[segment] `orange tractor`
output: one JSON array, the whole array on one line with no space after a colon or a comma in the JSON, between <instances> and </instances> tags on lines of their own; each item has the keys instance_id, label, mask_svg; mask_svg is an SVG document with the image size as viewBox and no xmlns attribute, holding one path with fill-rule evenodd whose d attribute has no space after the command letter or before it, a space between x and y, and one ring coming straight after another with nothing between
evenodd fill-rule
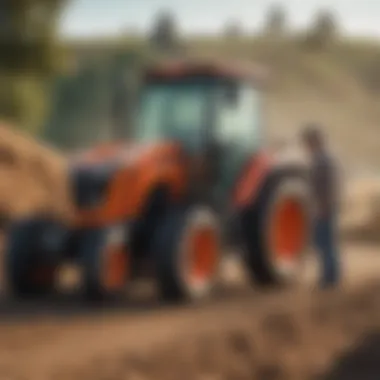
<instances>
[{"instance_id":1,"label":"orange tractor","mask_svg":"<svg viewBox=\"0 0 380 380\"><path fill-rule=\"evenodd\" d=\"M135 278L148 274L154 278L163 298L167 300L199 299L210 295L216 283L220 263L226 244L237 246L253 280L260 285L286 284L299 278L303 254L308 245L309 229L309 207L308 190L302 166L295 164L282 164L262 149L264 141L264 95L262 78L257 72L217 63L179 62L155 67L147 71L136 114L136 123L130 141L98 146L84 153L70 163L70 184L76 212L74 225L65 225L45 215L37 215L26 220L15 221L10 230L6 253L6 267L9 283L14 295L23 296L47 293L53 289L57 267L67 261L73 261L82 267L84 294L89 297L107 297L120 292Z\"/></svg>"}]
</instances>

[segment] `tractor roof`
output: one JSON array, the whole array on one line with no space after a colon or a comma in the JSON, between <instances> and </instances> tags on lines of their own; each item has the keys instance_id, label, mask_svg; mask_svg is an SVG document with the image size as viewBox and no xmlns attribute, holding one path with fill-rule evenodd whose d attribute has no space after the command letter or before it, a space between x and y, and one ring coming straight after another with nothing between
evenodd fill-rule
<instances>
[{"instance_id":1,"label":"tractor roof","mask_svg":"<svg viewBox=\"0 0 380 380\"><path fill-rule=\"evenodd\" d=\"M251 63L212 61L203 61L197 60L193 61L189 60L181 60L177 61L170 61L154 66L147 71L148 78L159 79L173 79L186 77L203 76L224 78L236 80L250 81L257 85L261 85L266 82L267 72L260 67L256 66Z\"/></svg>"}]
</instances>

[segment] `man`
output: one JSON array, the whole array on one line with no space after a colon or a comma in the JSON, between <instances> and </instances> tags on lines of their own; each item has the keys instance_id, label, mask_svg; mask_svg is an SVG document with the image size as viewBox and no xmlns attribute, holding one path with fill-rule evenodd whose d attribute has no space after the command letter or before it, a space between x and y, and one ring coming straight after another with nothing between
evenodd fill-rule
<instances>
[{"instance_id":1,"label":"man","mask_svg":"<svg viewBox=\"0 0 380 380\"><path fill-rule=\"evenodd\" d=\"M337 179L337 174L335 164L330 154L327 149L324 137L320 129L317 125L311 124L306 126L303 132L302 137L303 142L311 158L310 177L312 189L315 201L315 239L316 247L320 253L322 268L321 288L331 287L338 284L340 277L340 267L336 237L336 228L338 208Z\"/></svg>"}]
</instances>

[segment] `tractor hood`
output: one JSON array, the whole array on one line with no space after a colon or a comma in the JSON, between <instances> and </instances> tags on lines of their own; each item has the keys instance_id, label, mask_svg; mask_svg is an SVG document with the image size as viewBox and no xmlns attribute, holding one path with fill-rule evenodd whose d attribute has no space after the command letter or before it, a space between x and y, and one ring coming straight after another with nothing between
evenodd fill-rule
<instances>
[{"instance_id":1,"label":"tractor hood","mask_svg":"<svg viewBox=\"0 0 380 380\"><path fill-rule=\"evenodd\" d=\"M151 191L156 187L162 185L166 186L172 190L172 194L178 194L184 186L187 169L187 164L180 144L167 142L150 144L139 144L131 142L121 144L104 144L91 149L73 158L70 167L71 188L76 209L91 210L82 220L82 225L92 223L100 224L107 220L120 220L127 215L134 215Z\"/></svg>"}]
</instances>

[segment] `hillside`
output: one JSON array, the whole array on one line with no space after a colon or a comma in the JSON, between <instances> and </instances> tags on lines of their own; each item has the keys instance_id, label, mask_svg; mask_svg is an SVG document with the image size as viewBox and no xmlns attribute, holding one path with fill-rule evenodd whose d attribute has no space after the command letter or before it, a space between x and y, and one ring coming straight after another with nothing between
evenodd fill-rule
<instances>
[{"instance_id":1,"label":"hillside","mask_svg":"<svg viewBox=\"0 0 380 380\"><path fill-rule=\"evenodd\" d=\"M369 41L338 41L321 50L313 50L304 43L301 37L280 40L275 40L262 37L250 38L246 37L226 38L197 37L183 41L183 50L187 56L213 57L241 59L263 63L271 69L272 75L268 92L267 101L269 136L272 140L292 137L299 129L301 124L311 120L323 123L332 139L333 146L350 174L373 174L380 165L380 145L378 138L380 130L380 44ZM68 50L77 61L98 61L119 51L130 52L143 59L157 58L157 54L152 52L142 39L122 37L118 39L95 41L77 41L68 45ZM99 107L94 107L94 113L99 111Z\"/></svg>"},{"instance_id":2,"label":"hillside","mask_svg":"<svg viewBox=\"0 0 380 380\"><path fill-rule=\"evenodd\" d=\"M338 42L321 51L310 50L298 41L279 41L261 40L247 41L238 39L221 42L200 40L189 43L189 53L204 56L219 56L223 58L231 57L257 61L268 65L273 72L268 91L269 137L274 138L287 138L293 136L305 121L317 121L324 124L334 146L349 172L355 174L375 171L380 165L380 141L378 137L380 130L380 81L380 45L363 41L344 41Z\"/></svg>"}]
</instances>

